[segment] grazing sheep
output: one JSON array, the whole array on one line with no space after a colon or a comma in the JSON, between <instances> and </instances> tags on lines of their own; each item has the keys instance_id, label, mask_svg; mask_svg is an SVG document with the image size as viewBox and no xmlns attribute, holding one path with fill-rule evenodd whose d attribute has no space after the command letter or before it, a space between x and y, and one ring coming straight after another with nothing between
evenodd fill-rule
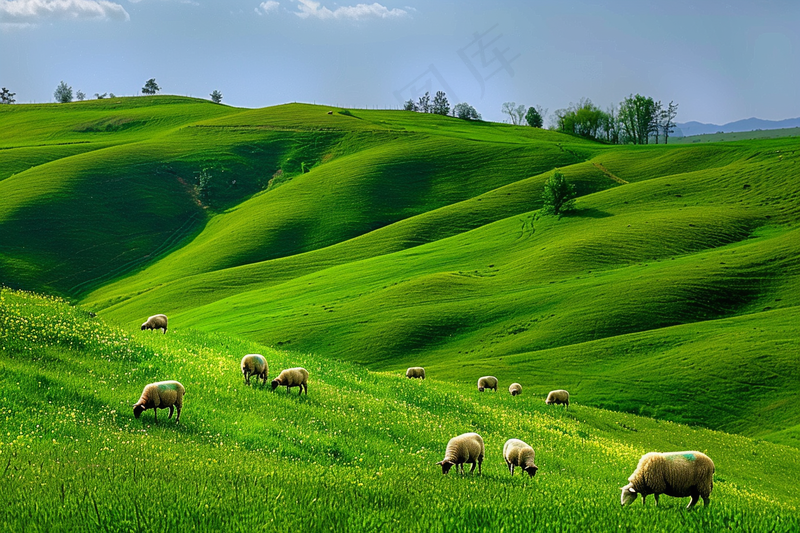
<instances>
[{"instance_id":1,"label":"grazing sheep","mask_svg":"<svg viewBox=\"0 0 800 533\"><path fill-rule=\"evenodd\" d=\"M521 384L517 383L512 383L509 387L509 393L513 396L515 396L521 394L521 390L522 390Z\"/></svg>"},{"instance_id":2,"label":"grazing sheep","mask_svg":"<svg viewBox=\"0 0 800 533\"><path fill-rule=\"evenodd\" d=\"M641 457L635 471L628 479L630 483L621 488L621 502L622 506L634 501L638 493L642 495L643 506L647 495L654 494L657 506L660 493L675 497L692 497L686 509L691 509L702 497L707 507L713 487L713 476L715 469L713 461L703 453L695 451L683 451L666 453L650 452Z\"/></svg>"},{"instance_id":3,"label":"grazing sheep","mask_svg":"<svg viewBox=\"0 0 800 533\"><path fill-rule=\"evenodd\" d=\"M274 379L271 383L272 390L274 390L279 386L286 386L288 394L290 387L300 387L299 394L303 394L304 389L307 396L307 383L309 374L307 370L300 367L294 368L283 370L276 379Z\"/></svg>"},{"instance_id":4,"label":"grazing sheep","mask_svg":"<svg viewBox=\"0 0 800 533\"><path fill-rule=\"evenodd\" d=\"M481 475L481 466L484 456L484 443L482 437L476 433L465 433L449 440L445 453L444 459L436 464L441 465L443 475L447 474L453 465L456 465L462 476L464 474L463 467L463 463L472 463L470 474L474 472L476 464L478 468L478 474Z\"/></svg>"},{"instance_id":5,"label":"grazing sheep","mask_svg":"<svg viewBox=\"0 0 800 533\"><path fill-rule=\"evenodd\" d=\"M420 378L424 380L426 376L424 367L409 367L406 372L406 378Z\"/></svg>"},{"instance_id":6,"label":"grazing sheep","mask_svg":"<svg viewBox=\"0 0 800 533\"><path fill-rule=\"evenodd\" d=\"M157 409L169 409L169 414L168 419L172 417L175 406L177 410L176 424L180 418L185 390L182 384L176 381L163 381L146 385L138 402L133 405L133 411L135 418L139 418L142 412L148 409L153 409L155 423L157 423Z\"/></svg>"},{"instance_id":7,"label":"grazing sheep","mask_svg":"<svg viewBox=\"0 0 800 533\"><path fill-rule=\"evenodd\" d=\"M549 393L546 400L546 405L555 404L565 404L567 408L569 405L569 393L565 390L554 390Z\"/></svg>"},{"instance_id":8,"label":"grazing sheep","mask_svg":"<svg viewBox=\"0 0 800 533\"><path fill-rule=\"evenodd\" d=\"M534 464L535 453L532 447L527 444L523 441L518 439L510 439L506 441L503 450L503 455L512 476L513 476L515 466L519 466L532 477L536 474L538 467Z\"/></svg>"},{"instance_id":9,"label":"grazing sheep","mask_svg":"<svg viewBox=\"0 0 800 533\"><path fill-rule=\"evenodd\" d=\"M262 380L262 385L266 384L268 373L268 366L265 358L259 354L248 354L243 357L241 361L241 369L244 376L244 381L246 385L250 385L250 376L255 376L257 383L259 378Z\"/></svg>"},{"instance_id":10,"label":"grazing sheep","mask_svg":"<svg viewBox=\"0 0 800 533\"><path fill-rule=\"evenodd\" d=\"M167 326L168 322L167 316L163 314L158 314L149 317L146 322L141 325L141 330L147 330L145 329L154 330L163 329L163 333L165 334L167 330Z\"/></svg>"},{"instance_id":11,"label":"grazing sheep","mask_svg":"<svg viewBox=\"0 0 800 533\"><path fill-rule=\"evenodd\" d=\"M484 392L484 389L493 389L496 393L498 385L498 381L496 377L492 376L484 376L479 379L477 385L479 392Z\"/></svg>"}]
</instances>

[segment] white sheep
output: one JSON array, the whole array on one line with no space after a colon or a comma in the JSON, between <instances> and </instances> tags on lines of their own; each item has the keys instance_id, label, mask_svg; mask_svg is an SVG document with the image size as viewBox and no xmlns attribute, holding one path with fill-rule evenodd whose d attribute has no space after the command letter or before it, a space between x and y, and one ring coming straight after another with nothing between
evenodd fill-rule
<instances>
[{"instance_id":1,"label":"white sheep","mask_svg":"<svg viewBox=\"0 0 800 533\"><path fill-rule=\"evenodd\" d=\"M162 314L158 314L149 317L141 326L142 331L147 329L151 330L155 330L162 329L164 334L166 333L167 329L168 320L166 315Z\"/></svg>"},{"instance_id":2,"label":"white sheep","mask_svg":"<svg viewBox=\"0 0 800 533\"><path fill-rule=\"evenodd\" d=\"M534 462L535 457L535 453L532 447L527 444L523 441L518 439L510 439L506 441L503 450L503 455L512 476L513 476L515 466L520 466L531 478L535 475L538 469Z\"/></svg>"},{"instance_id":3,"label":"white sheep","mask_svg":"<svg viewBox=\"0 0 800 533\"><path fill-rule=\"evenodd\" d=\"M426 376L424 367L409 367L406 372L406 378L420 378L424 380Z\"/></svg>"},{"instance_id":4,"label":"white sheep","mask_svg":"<svg viewBox=\"0 0 800 533\"><path fill-rule=\"evenodd\" d=\"M496 377L492 376L484 376L479 379L477 383L478 391L482 392L486 389L493 389L496 393L498 385L498 381Z\"/></svg>"},{"instance_id":5,"label":"white sheep","mask_svg":"<svg viewBox=\"0 0 800 533\"><path fill-rule=\"evenodd\" d=\"M266 383L268 375L268 367L266 359L261 354L248 354L243 357L241 361L241 368L246 386L250 384L250 376L255 376L257 383L259 378L262 380L262 385Z\"/></svg>"},{"instance_id":6,"label":"white sheep","mask_svg":"<svg viewBox=\"0 0 800 533\"><path fill-rule=\"evenodd\" d=\"M146 385L138 402L133 405L133 411L135 418L139 418L142 412L148 409L153 409L155 423L157 423L157 409L169 409L169 414L168 419L172 417L175 407L177 411L176 423L178 423L180 418L185 390L182 384L176 381L163 381Z\"/></svg>"},{"instance_id":7,"label":"white sheep","mask_svg":"<svg viewBox=\"0 0 800 533\"><path fill-rule=\"evenodd\" d=\"M642 495L643 506L647 495L654 494L657 506L660 494L676 497L692 497L686 509L691 509L702 497L707 507L713 487L714 462L707 456L699 451L683 451L666 453L650 452L641 457L635 471L628 479L630 483L621 488L621 502L622 506L634 501L638 494Z\"/></svg>"},{"instance_id":8,"label":"white sheep","mask_svg":"<svg viewBox=\"0 0 800 533\"><path fill-rule=\"evenodd\" d=\"M509 387L509 393L513 396L515 396L521 394L522 389L521 384L517 383L512 383Z\"/></svg>"},{"instance_id":9,"label":"white sheep","mask_svg":"<svg viewBox=\"0 0 800 533\"><path fill-rule=\"evenodd\" d=\"M557 404L565 404L567 408L569 405L569 392L565 390L554 390L549 393L546 399L546 405Z\"/></svg>"},{"instance_id":10,"label":"white sheep","mask_svg":"<svg viewBox=\"0 0 800 533\"><path fill-rule=\"evenodd\" d=\"M441 465L443 475L447 474L453 465L457 465L457 468L463 476L463 463L469 463L473 464L469 474L473 473L477 464L479 476L481 473L481 466L484 456L484 443L482 437L476 433L465 433L450 439L447 445L444 459L436 464Z\"/></svg>"},{"instance_id":11,"label":"white sheep","mask_svg":"<svg viewBox=\"0 0 800 533\"><path fill-rule=\"evenodd\" d=\"M306 396L308 387L307 384L309 374L307 370L297 366L296 368L286 369L281 372L278 377L271 382L272 390L274 390L279 386L286 386L288 394L290 387L300 387L299 394L302 394L305 389Z\"/></svg>"}]
</instances>

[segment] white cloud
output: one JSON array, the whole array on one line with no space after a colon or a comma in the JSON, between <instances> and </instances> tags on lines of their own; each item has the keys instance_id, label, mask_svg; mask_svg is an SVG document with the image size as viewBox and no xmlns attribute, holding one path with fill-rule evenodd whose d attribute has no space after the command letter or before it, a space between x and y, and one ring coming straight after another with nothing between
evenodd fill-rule
<instances>
[{"instance_id":1,"label":"white cloud","mask_svg":"<svg viewBox=\"0 0 800 533\"><path fill-rule=\"evenodd\" d=\"M255 9L258 14L268 14L275 11L279 8L280 4L278 1L272 0L268 0L261 3L258 8Z\"/></svg>"},{"instance_id":2,"label":"white cloud","mask_svg":"<svg viewBox=\"0 0 800 533\"><path fill-rule=\"evenodd\" d=\"M407 11L400 9L390 9L378 3L368 4L358 4L354 6L341 6L332 10L321 5L321 3L313 0L297 0L299 4L298 11L294 13L301 18L307 18L312 17L325 20L328 19L338 19L361 20L372 18L378 18L382 19L403 17L408 15Z\"/></svg>"},{"instance_id":3,"label":"white cloud","mask_svg":"<svg viewBox=\"0 0 800 533\"><path fill-rule=\"evenodd\" d=\"M0 22L3 26L14 25L20 26L30 24L32 25L49 19L72 20L130 20L129 15L121 5L105 0L0 0Z\"/></svg>"}]
</instances>

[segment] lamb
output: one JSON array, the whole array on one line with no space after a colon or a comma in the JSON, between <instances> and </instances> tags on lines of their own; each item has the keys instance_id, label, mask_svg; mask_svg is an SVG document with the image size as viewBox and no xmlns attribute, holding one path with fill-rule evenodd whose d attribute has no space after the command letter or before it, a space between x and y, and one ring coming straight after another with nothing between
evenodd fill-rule
<instances>
[{"instance_id":1,"label":"lamb","mask_svg":"<svg viewBox=\"0 0 800 533\"><path fill-rule=\"evenodd\" d=\"M146 385L138 402L133 405L133 412L136 419L140 418L141 413L148 409L153 409L155 423L157 423L157 408L169 409L169 414L168 419L172 417L175 407L177 407L177 412L176 423L178 423L180 418L185 390L182 384L177 381L163 381Z\"/></svg>"},{"instance_id":2,"label":"lamb","mask_svg":"<svg viewBox=\"0 0 800 533\"><path fill-rule=\"evenodd\" d=\"M497 391L498 381L496 377L492 376L484 376L479 379L477 385L479 392L483 392L485 388L486 389L492 389L496 392Z\"/></svg>"},{"instance_id":3,"label":"lamb","mask_svg":"<svg viewBox=\"0 0 800 533\"><path fill-rule=\"evenodd\" d=\"M521 394L521 390L522 390L521 384L517 383L512 383L509 387L509 393L513 396L515 396Z\"/></svg>"},{"instance_id":4,"label":"lamb","mask_svg":"<svg viewBox=\"0 0 800 533\"><path fill-rule=\"evenodd\" d=\"M481 466L484 456L484 443L482 437L476 433L464 433L449 440L445 453L444 459L436 464L441 465L443 475L447 474L453 465L456 465L462 476L464 475L463 466L464 463L472 463L470 474L474 472L476 464L478 468L478 474L481 475Z\"/></svg>"},{"instance_id":5,"label":"lamb","mask_svg":"<svg viewBox=\"0 0 800 533\"><path fill-rule=\"evenodd\" d=\"M276 379L274 379L271 383L272 390L274 390L279 386L286 386L288 394L290 387L300 387L299 396L305 389L305 393L307 396L307 383L309 374L307 370L301 367L297 367L283 370Z\"/></svg>"},{"instance_id":6,"label":"lamb","mask_svg":"<svg viewBox=\"0 0 800 533\"><path fill-rule=\"evenodd\" d=\"M676 497L692 497L686 509L691 509L702 497L707 507L713 487L714 462L707 456L699 451L683 451L666 453L650 452L641 457L635 471L628 479L630 483L621 488L621 505L623 506L634 501L638 493L642 495L643 506L647 495L654 494L657 506L660 494Z\"/></svg>"},{"instance_id":7,"label":"lamb","mask_svg":"<svg viewBox=\"0 0 800 533\"><path fill-rule=\"evenodd\" d=\"M565 404L567 408L569 405L569 395L568 391L564 390L554 390L549 393L546 400L546 405L555 404Z\"/></svg>"},{"instance_id":8,"label":"lamb","mask_svg":"<svg viewBox=\"0 0 800 533\"><path fill-rule=\"evenodd\" d=\"M257 383L259 378L262 380L262 385L266 383L268 375L268 366L265 358L259 354L248 354L243 357L241 361L241 369L244 376L244 381L246 385L250 385L250 376L255 376Z\"/></svg>"},{"instance_id":9,"label":"lamb","mask_svg":"<svg viewBox=\"0 0 800 533\"><path fill-rule=\"evenodd\" d=\"M158 314L149 317L146 322L141 325L141 330L147 330L145 329L154 330L163 329L163 333L165 334L167 330L167 326L168 320L166 315L162 314Z\"/></svg>"},{"instance_id":10,"label":"lamb","mask_svg":"<svg viewBox=\"0 0 800 533\"><path fill-rule=\"evenodd\" d=\"M406 372L406 378L420 378L424 380L426 376L424 367L409 367Z\"/></svg>"},{"instance_id":11,"label":"lamb","mask_svg":"<svg viewBox=\"0 0 800 533\"><path fill-rule=\"evenodd\" d=\"M538 469L534 462L535 454L533 448L520 439L510 439L506 441L503 450L503 455L512 476L513 476L515 466L520 466L531 478L535 475Z\"/></svg>"}]
</instances>

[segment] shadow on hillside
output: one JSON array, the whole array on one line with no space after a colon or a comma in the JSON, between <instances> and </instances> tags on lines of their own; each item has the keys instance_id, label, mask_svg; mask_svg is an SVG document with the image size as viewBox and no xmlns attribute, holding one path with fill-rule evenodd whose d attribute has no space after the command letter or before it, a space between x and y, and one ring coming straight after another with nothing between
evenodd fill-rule
<instances>
[{"instance_id":1,"label":"shadow on hillside","mask_svg":"<svg viewBox=\"0 0 800 533\"><path fill-rule=\"evenodd\" d=\"M587 208L585 209L577 209L570 214L571 217L598 218L605 218L613 216L612 214L595 208Z\"/></svg>"}]
</instances>

